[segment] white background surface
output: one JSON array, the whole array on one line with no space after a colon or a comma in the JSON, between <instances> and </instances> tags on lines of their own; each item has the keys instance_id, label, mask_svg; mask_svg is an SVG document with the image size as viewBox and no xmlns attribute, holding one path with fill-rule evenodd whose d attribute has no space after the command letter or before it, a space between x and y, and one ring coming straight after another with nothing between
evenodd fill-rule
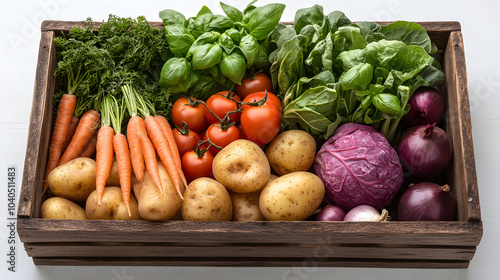
<instances>
[{"instance_id":1,"label":"white background surface","mask_svg":"<svg viewBox=\"0 0 500 280\"><path fill-rule=\"evenodd\" d=\"M219 268L183 267L36 267L27 256L21 243L17 244L17 257L16 273L8 272L7 266L7 166L17 167L17 189L19 194L25 154L33 88L42 20L84 20L89 17L96 21L106 20L110 13L123 17L143 15L150 21L159 21L158 12L166 8L174 9L188 16L195 16L204 3L214 12L222 13L218 1L142 1L122 0L118 1L20 0L8 2L9 8L3 8L0 27L1 86L0 97L0 279L88 279L121 280L148 279L357 279L500 279L500 221L498 207L500 192L497 180L500 168L497 158L500 154L499 142L500 72L498 65L500 61L500 40L498 29L500 22L498 15L500 6L497 1L490 0L460 1L405 1L401 0L377 1L288 1L282 20L292 21L296 10L317 3L323 5L325 13L340 9L353 21L402 20L421 21L443 21L452 20L461 22L464 41L468 75L468 88L470 98L474 145L484 232L483 238L468 269L454 270L336 268L320 268L296 269L294 274L289 273L291 268ZM240 0L228 0L224 2L242 9L249 2ZM269 2L261 0L256 5L262 5Z\"/></svg>"}]
</instances>

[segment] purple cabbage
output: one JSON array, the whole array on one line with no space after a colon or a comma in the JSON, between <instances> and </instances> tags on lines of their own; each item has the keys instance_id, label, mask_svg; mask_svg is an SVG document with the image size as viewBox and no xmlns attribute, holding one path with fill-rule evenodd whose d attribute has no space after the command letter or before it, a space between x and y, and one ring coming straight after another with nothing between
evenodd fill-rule
<instances>
[{"instance_id":1,"label":"purple cabbage","mask_svg":"<svg viewBox=\"0 0 500 280\"><path fill-rule=\"evenodd\" d=\"M333 136L325 142L316 156L314 164L315 173L321 178L326 187L325 202L337 205L347 211L359 205L370 205L379 211L390 203L402 184L403 176L402 168L397 153L383 135L370 126L351 123L347 123L337 128Z\"/></svg>"}]
</instances>

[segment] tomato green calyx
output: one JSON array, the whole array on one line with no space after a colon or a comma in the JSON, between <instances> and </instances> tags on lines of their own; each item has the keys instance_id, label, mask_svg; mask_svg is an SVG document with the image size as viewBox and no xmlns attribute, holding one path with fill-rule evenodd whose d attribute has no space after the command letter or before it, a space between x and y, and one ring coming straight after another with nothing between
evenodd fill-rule
<instances>
[{"instance_id":1,"label":"tomato green calyx","mask_svg":"<svg viewBox=\"0 0 500 280\"><path fill-rule=\"evenodd\" d=\"M203 101L195 99L189 96L187 96L187 99L189 103L187 104L182 105L185 106L189 106L187 105L194 107L198 107L201 103L202 105Z\"/></svg>"},{"instance_id":2,"label":"tomato green calyx","mask_svg":"<svg viewBox=\"0 0 500 280\"><path fill-rule=\"evenodd\" d=\"M265 94L263 98L262 99L258 101L246 102L237 102L242 105L247 105L256 107L260 107L266 104L267 99L268 95L268 91L266 90L265 89Z\"/></svg>"},{"instance_id":3,"label":"tomato green calyx","mask_svg":"<svg viewBox=\"0 0 500 280\"><path fill-rule=\"evenodd\" d=\"M184 120L182 123L182 126L176 126L177 129L181 135L185 136L189 135L189 133L191 130L188 126L186 122Z\"/></svg>"},{"instance_id":4,"label":"tomato green calyx","mask_svg":"<svg viewBox=\"0 0 500 280\"><path fill-rule=\"evenodd\" d=\"M199 143L196 149L193 148L193 150L198 158L202 158L207 151L208 151L210 147L213 147L219 150L223 150L221 149L223 148L213 143L210 139L206 139L206 140L197 142ZM208 143L208 146L204 149L201 148L204 143Z\"/></svg>"}]
</instances>

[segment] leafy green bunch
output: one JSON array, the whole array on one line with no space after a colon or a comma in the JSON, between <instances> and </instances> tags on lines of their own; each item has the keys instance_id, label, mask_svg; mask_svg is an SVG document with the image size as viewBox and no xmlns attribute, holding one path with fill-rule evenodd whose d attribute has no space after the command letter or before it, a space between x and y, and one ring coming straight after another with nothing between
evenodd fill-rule
<instances>
[{"instance_id":1,"label":"leafy green bunch","mask_svg":"<svg viewBox=\"0 0 500 280\"><path fill-rule=\"evenodd\" d=\"M279 25L270 36L270 60L272 64L270 71L274 85L283 101L284 110L283 121L288 128L301 128L318 137L329 138L338 125L347 122L363 123L372 125L384 134L389 141L393 141L401 117L409 111L408 101L412 94L418 87L425 86L435 87L443 84L445 77L439 62L435 59L437 48L431 41L425 29L415 22L398 21L385 26L372 22L360 22L352 23L340 10L324 15L322 6L314 5L313 7L298 10L295 16L294 25Z\"/></svg>"},{"instance_id":2,"label":"leafy green bunch","mask_svg":"<svg viewBox=\"0 0 500 280\"><path fill-rule=\"evenodd\" d=\"M269 4L259 7L253 5L254 1L247 6L245 10L241 11L234 7L220 3L225 15L214 15L206 5L200 10L196 17L186 18L181 13L169 9L161 11L159 15L164 24L165 37L169 45L169 57L163 66L160 80L162 88L170 90L172 94L185 93L203 99L224 88L230 88L235 83L239 84L244 76L247 69L253 67L260 69L269 69L270 65L268 54L269 35L277 25L285 8L285 4Z\"/></svg>"}]
</instances>

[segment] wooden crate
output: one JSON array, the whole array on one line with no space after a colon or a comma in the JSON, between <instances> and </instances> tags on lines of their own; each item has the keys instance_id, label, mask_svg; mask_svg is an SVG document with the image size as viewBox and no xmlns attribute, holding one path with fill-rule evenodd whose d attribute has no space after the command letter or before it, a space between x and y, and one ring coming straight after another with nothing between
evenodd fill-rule
<instances>
[{"instance_id":1,"label":"wooden crate","mask_svg":"<svg viewBox=\"0 0 500 280\"><path fill-rule=\"evenodd\" d=\"M42 25L41 38L23 179L18 214L18 232L27 252L36 265L161 265L206 266L294 266L397 267L420 268L467 268L481 239L482 231L471 129L464 52L460 23L456 22L421 22L444 57L443 65L447 79L445 87L448 112L446 126L453 142L454 156L447 178L458 201L458 213L456 222L407 222L393 221L381 223L357 222L322 222L308 221L286 222L198 222L179 221L159 222L140 221L60 220L40 220L40 206L44 198L42 194L42 184L47 157L53 113L52 95L55 89L55 82L52 74L56 63L53 38L75 26L84 26L79 22L46 21ZM153 23L156 27L161 27L161 23Z\"/></svg>"}]
</instances>

